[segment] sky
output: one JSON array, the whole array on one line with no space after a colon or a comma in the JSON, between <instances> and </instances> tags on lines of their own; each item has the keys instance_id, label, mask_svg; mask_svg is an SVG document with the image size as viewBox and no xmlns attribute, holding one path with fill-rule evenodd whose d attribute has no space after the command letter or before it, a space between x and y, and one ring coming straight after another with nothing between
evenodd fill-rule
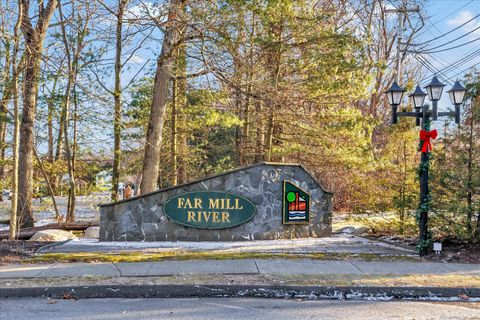
<instances>
[{"instance_id":1,"label":"sky","mask_svg":"<svg viewBox=\"0 0 480 320\"><path fill-rule=\"evenodd\" d=\"M428 61L439 77L446 85L438 108L442 111L452 108L447 92L457 78L462 79L468 68L480 62L480 17L474 17L480 14L480 0L427 0L425 5L421 9L426 16L425 25L413 42L418 44L427 43L423 45L411 47L410 50L427 51L438 51L471 41L472 43L455 49L427 54L420 54L421 59ZM125 67L122 78L122 83L124 87L124 101L128 101L130 86L147 73L152 74L155 67L156 55L161 51L161 44L162 34L158 31L151 35L155 38L142 44L140 49L134 52ZM106 151L111 147L111 123L105 123L105 127L100 130L109 133L105 135L93 134L99 131L98 124L93 128L85 128L85 135L98 136L99 140L90 138L87 142L93 146L103 144ZM159 14L158 9L151 5L152 1L142 1L142 6L136 3L128 8L126 15L134 18L142 15L146 9L155 14ZM419 82L423 88L431 79L433 72L425 68L425 78ZM134 40L130 46L126 43L124 53L124 60L130 56L131 51L138 43ZM107 72L105 85L111 89L113 88L113 75ZM472 58L457 66L449 67L458 60L471 54ZM104 111L107 119L111 119L113 110L109 104ZM106 58L114 59L114 46L110 45L110 51L106 54ZM102 24L106 27L115 21L106 19ZM392 3L398 3L402 0L388 0ZM396 20L394 17L390 22L396 24ZM113 64L111 64L108 69L113 71ZM451 32L445 36L439 37L447 32ZM470 20L469 24L461 25ZM160 11L166 9L160 7Z\"/></svg>"},{"instance_id":2,"label":"sky","mask_svg":"<svg viewBox=\"0 0 480 320\"><path fill-rule=\"evenodd\" d=\"M480 12L480 0L429 0L421 10L426 13L427 17L424 28L419 32L418 37L414 39L414 43L422 43L431 41L423 45L427 47L418 50L431 53L421 54L422 58L430 62L440 80L447 85L444 90L441 100L439 104L440 109L445 110L451 106L447 92L453 84L457 78L461 80L471 67L480 64L480 16L476 17ZM432 71L425 68L426 72L425 78L421 82L422 86L426 85L431 79L433 75ZM464 59L463 63L454 64L461 59ZM451 32L449 34L439 37L447 32Z\"/></svg>"}]
</instances>

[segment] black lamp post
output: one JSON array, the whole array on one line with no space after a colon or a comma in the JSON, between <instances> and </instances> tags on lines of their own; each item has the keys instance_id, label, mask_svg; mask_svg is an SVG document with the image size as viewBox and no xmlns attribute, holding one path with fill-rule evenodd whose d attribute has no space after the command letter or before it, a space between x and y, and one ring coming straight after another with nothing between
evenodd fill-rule
<instances>
[{"instance_id":1,"label":"black lamp post","mask_svg":"<svg viewBox=\"0 0 480 320\"><path fill-rule=\"evenodd\" d=\"M428 213L430 198L428 182L429 164L430 139L435 139L437 134L436 130L430 131L430 116L434 121L443 116L455 117L455 123L460 124L460 107L463 101L466 90L457 80L453 87L448 92L451 100L455 107L455 111L442 112L438 112L437 108L437 104L441 97L444 85L434 76L430 84L426 86L427 92L426 94L418 85L410 97L412 98L415 112L397 112L397 109L401 102L404 91L395 81L390 89L386 91L389 103L392 107L392 124L397 123L398 117L414 117L416 120L416 125L421 126L420 139L422 144L421 153L420 176L420 204L418 212L419 228L419 234L418 247L420 256L427 255L430 242L430 238L428 230ZM424 104L425 98L428 95L433 105L431 111L428 105Z\"/></svg>"}]
</instances>

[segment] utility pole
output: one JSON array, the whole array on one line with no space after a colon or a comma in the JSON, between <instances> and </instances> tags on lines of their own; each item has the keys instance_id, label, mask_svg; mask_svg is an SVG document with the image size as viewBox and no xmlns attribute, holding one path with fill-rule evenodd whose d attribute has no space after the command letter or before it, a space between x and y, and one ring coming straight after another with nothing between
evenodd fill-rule
<instances>
[{"instance_id":1,"label":"utility pole","mask_svg":"<svg viewBox=\"0 0 480 320\"><path fill-rule=\"evenodd\" d=\"M402 43L403 38L404 20L406 15L410 13L417 13L420 11L418 6L415 6L408 9L406 1L404 0L402 4L399 8L393 9L386 9L385 12L388 13L397 13L398 15L397 43L396 66L396 70L395 74L396 78L396 82L401 86L401 66L402 54L403 48L402 50L403 41Z\"/></svg>"}]
</instances>

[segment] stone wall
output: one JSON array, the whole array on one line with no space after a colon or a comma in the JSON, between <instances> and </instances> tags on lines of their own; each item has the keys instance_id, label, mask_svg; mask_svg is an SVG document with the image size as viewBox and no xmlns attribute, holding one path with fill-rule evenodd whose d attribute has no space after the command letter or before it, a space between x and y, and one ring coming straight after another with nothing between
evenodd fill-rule
<instances>
[{"instance_id":1,"label":"stone wall","mask_svg":"<svg viewBox=\"0 0 480 320\"><path fill-rule=\"evenodd\" d=\"M127 200L100 206L100 241L226 241L303 238L310 237L322 237L331 235L331 222L332 194L324 190L318 182L300 165L260 163L175 187L164 189ZM163 212L162 207L166 200L176 195L188 192L204 190L224 191L246 197L255 204L257 211L253 219L244 224L233 228L217 230L208 230L185 227L170 221ZM288 180L310 194L311 203L310 210L310 223L303 225L282 225L282 196L283 180Z\"/></svg>"}]
</instances>

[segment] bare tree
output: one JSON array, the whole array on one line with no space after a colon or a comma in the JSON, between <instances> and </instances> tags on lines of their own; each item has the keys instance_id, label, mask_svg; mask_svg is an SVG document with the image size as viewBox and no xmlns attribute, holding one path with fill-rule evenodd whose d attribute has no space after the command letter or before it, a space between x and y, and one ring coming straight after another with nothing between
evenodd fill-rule
<instances>
[{"instance_id":1,"label":"bare tree","mask_svg":"<svg viewBox=\"0 0 480 320\"><path fill-rule=\"evenodd\" d=\"M114 95L114 152L112 178L112 186L111 201L118 201L118 192L120 173L121 151L121 137L122 115L122 103L121 98L122 94L121 77L122 69L123 65L121 60L122 58L122 39L123 41L122 33L124 14L125 9L128 4L129 0L118 0L118 8L116 14L116 34L115 43L116 47L115 58L115 80L113 97Z\"/></svg>"},{"instance_id":2,"label":"bare tree","mask_svg":"<svg viewBox=\"0 0 480 320\"><path fill-rule=\"evenodd\" d=\"M8 14L6 9L0 7L0 35L1 43L3 46L3 52L2 56L4 63L0 80L3 85L3 90L0 102L0 180L4 181L5 165L5 150L7 146L6 141L8 106L12 94L11 63L12 65L11 50L11 46L12 40L8 30L9 25L8 20ZM0 201L3 201L3 197L0 193Z\"/></svg>"},{"instance_id":3,"label":"bare tree","mask_svg":"<svg viewBox=\"0 0 480 320\"><path fill-rule=\"evenodd\" d=\"M88 32L88 24L92 14L88 2L84 4L85 15L77 13L81 8L76 5L75 1L72 1L71 19L66 19L63 12L61 3L58 5L62 38L64 46L67 64L67 82L65 90L64 100L62 112L64 126L63 131L65 153L68 167L69 184L68 203L66 221L72 223L75 219L75 204L76 200L75 195L75 157L74 159L75 152L70 141L68 132L70 120L72 95L76 84L79 71L79 64L82 51L85 46L85 38ZM72 23L73 35L73 40L69 40L66 27L68 20L77 21L77 23ZM77 125L74 125L74 137L73 146L75 146L76 133L75 129ZM76 119L73 120L76 124Z\"/></svg>"}]
</instances>

